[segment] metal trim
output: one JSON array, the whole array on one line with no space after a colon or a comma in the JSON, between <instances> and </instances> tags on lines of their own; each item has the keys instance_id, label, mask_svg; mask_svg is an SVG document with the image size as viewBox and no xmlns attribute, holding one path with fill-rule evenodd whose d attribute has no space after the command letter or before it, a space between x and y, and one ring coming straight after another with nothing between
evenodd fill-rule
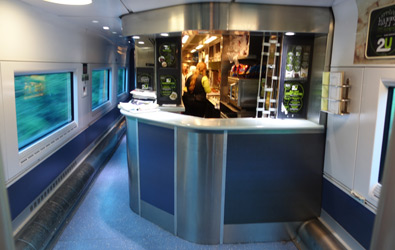
<instances>
[{"instance_id":1,"label":"metal trim","mask_svg":"<svg viewBox=\"0 0 395 250\"><path fill-rule=\"evenodd\" d=\"M227 152L227 141L228 135L227 131L225 131L223 137L223 149L222 168L222 178L221 197L221 215L220 213L221 218L220 225L220 244L223 244L224 240L224 224L225 204L225 194L226 176L226 172Z\"/></svg>"},{"instance_id":2,"label":"metal trim","mask_svg":"<svg viewBox=\"0 0 395 250\"><path fill-rule=\"evenodd\" d=\"M243 243L260 242L285 241L289 241L295 238L297 230L303 222L294 222L281 222L265 223L243 224L224 224L224 243L227 244Z\"/></svg>"},{"instance_id":3,"label":"metal trim","mask_svg":"<svg viewBox=\"0 0 395 250\"><path fill-rule=\"evenodd\" d=\"M324 7L291 6L283 5L272 5L245 3L233 3L207 2L205 3L194 3L174 6L135 13L130 13L121 17L124 36L157 34L163 32L181 32L185 30L212 30L233 31L237 30L254 31L272 31L283 32L290 31L308 33L329 33L331 24L333 17L330 8Z\"/></svg>"}]
</instances>

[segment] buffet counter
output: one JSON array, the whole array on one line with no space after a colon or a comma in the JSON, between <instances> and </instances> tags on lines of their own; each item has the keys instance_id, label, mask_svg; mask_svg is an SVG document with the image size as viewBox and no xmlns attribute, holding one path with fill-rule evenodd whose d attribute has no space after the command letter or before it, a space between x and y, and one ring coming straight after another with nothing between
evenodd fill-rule
<instances>
[{"instance_id":1,"label":"buffet counter","mask_svg":"<svg viewBox=\"0 0 395 250\"><path fill-rule=\"evenodd\" d=\"M181 238L200 244L213 244L289 240L293 238L298 227L305 221L319 216L321 209L321 192L325 137L324 127L306 120L285 120L248 118L228 119L205 119L162 111L132 112L121 110L127 121L127 143L129 178L130 207L133 211Z\"/></svg>"}]
</instances>

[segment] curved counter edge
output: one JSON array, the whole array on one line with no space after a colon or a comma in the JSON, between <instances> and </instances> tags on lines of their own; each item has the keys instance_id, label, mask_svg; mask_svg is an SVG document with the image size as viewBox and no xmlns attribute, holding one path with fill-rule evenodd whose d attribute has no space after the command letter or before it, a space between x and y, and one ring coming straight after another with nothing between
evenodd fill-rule
<instances>
[{"instance_id":1,"label":"curved counter edge","mask_svg":"<svg viewBox=\"0 0 395 250\"><path fill-rule=\"evenodd\" d=\"M323 133L324 129L324 126L304 119L273 119L251 118L231 118L229 119L213 118L208 119L163 111L156 110L143 112L141 111L135 112L131 112L121 109L121 113L127 117L135 118L141 121L167 127L176 127L185 128L193 130L210 131L223 131L225 130L231 133L236 132L260 131L263 133L288 133Z\"/></svg>"}]
</instances>

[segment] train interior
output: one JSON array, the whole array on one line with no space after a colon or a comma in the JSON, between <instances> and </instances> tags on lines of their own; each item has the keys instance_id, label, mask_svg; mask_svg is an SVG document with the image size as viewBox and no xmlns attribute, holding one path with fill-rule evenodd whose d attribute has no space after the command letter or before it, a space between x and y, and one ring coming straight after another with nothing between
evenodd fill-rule
<instances>
[{"instance_id":1,"label":"train interior","mask_svg":"<svg viewBox=\"0 0 395 250\"><path fill-rule=\"evenodd\" d=\"M370 11L392 5L390 0L321 0L317 1L301 0L224 0L211 2L190 0L156 1L118 0L114 1L96 0L87 5L64 5L41 0L0 0L0 9L0 150L0 248L5 249L280 249L377 249L391 249L394 240L390 233L394 231L394 200L393 195L395 176L391 153L394 137L391 133L395 102L393 96L395 84L394 57L370 58L365 54ZM267 242L250 242L242 244L201 245L182 240L130 211L128 175L128 157L125 134L129 130L118 105L131 99L130 92L139 86L136 82L138 70L154 70L156 63L155 42L168 27L173 27L171 39L178 39L182 48L181 61L190 66L207 59L213 92L211 97L221 110L214 117L229 119L233 117L255 117L256 107L238 107L230 103L232 89L221 83L234 63L232 59L221 65L221 51L232 35L247 34L261 43L268 31L251 23L229 23L233 30L202 30L197 26L187 30L179 29L177 13L170 17L158 15L164 11L170 12L189 5L202 6L199 10L216 22L216 5L228 5L232 13L238 13L237 6L286 6L308 12L315 8L331 15L327 33L315 33L312 40L315 57L310 60L324 70L315 71L310 89L308 109L301 117L325 126L324 155L322 161L322 182L319 215L303 224L291 241ZM338 115L320 111L321 91L322 72L342 72L349 86L347 113ZM189 52L207 38L214 37L199 55ZM259 64L261 45L255 57L241 59L241 64ZM281 106L277 106L267 119L288 119L287 115L281 116ZM191 16L208 27L222 27L219 22L206 23L200 20L200 15ZM281 13L277 13L272 20L264 20L274 26L281 18ZM157 85L153 82L145 88L156 91ZM272 29L286 39L284 30L279 31ZM314 20L318 23L323 22L318 14ZM261 17L246 17L259 21ZM301 38L309 36L300 31ZM166 20L167 26L159 21ZM270 234L274 232L256 232Z\"/></svg>"}]
</instances>

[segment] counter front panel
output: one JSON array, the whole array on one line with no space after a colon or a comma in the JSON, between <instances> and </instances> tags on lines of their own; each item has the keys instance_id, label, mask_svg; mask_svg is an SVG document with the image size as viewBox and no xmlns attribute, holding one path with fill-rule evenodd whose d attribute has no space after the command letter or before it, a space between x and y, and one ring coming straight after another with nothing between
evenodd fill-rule
<instances>
[{"instance_id":1,"label":"counter front panel","mask_svg":"<svg viewBox=\"0 0 395 250\"><path fill-rule=\"evenodd\" d=\"M206 119L165 112L130 113L122 110L128 121L127 137L130 190L130 205L133 211L182 238L200 244L211 244L290 240L295 237L296 230L305 220L320 216L321 204L322 174L325 139L324 127L306 120L280 120L245 118L233 119Z\"/></svg>"},{"instance_id":2,"label":"counter front panel","mask_svg":"<svg viewBox=\"0 0 395 250\"><path fill-rule=\"evenodd\" d=\"M305 221L320 215L321 203L322 170L324 153L324 134L270 134L248 135L228 134L227 156L224 224L239 224L273 222Z\"/></svg>"}]
</instances>

